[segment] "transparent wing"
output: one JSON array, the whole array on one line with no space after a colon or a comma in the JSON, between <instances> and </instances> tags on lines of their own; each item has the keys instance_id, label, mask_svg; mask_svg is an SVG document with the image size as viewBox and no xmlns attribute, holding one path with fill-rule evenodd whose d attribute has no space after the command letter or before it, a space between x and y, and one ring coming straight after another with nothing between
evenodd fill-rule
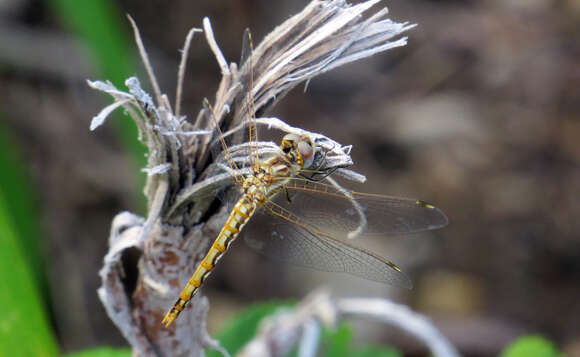
<instances>
[{"instance_id":1,"label":"transparent wing","mask_svg":"<svg viewBox=\"0 0 580 357\"><path fill-rule=\"evenodd\" d=\"M399 268L391 262L369 251L354 246L346 242L341 241L320 231L304 219L293 214L272 202L267 202L246 227L243 232L244 239L248 245L271 259L294 264L323 271L344 272L370 280L404 287L411 288L411 283L407 276L401 272Z\"/></svg>"},{"instance_id":2,"label":"transparent wing","mask_svg":"<svg viewBox=\"0 0 580 357\"><path fill-rule=\"evenodd\" d=\"M251 42L251 32L249 28L245 28L242 40L242 47L240 59L239 64L239 68L240 68L245 65L248 59L252 54L253 50Z\"/></svg>"},{"instance_id":3,"label":"transparent wing","mask_svg":"<svg viewBox=\"0 0 580 357\"><path fill-rule=\"evenodd\" d=\"M420 200L362 193L348 190L331 185L295 178L286 187L287 195L280 194L272 200L281 207L300 217L321 232L327 235L341 239L352 238L361 235L387 235L417 232L439 228L445 226L448 222L447 218L441 210L430 204Z\"/></svg>"},{"instance_id":4,"label":"transparent wing","mask_svg":"<svg viewBox=\"0 0 580 357\"><path fill-rule=\"evenodd\" d=\"M256 125L256 114L254 106L254 71L252 59L253 51L253 43L250 30L247 27L244 33L242 55L240 61L240 66L245 65L246 61L249 68L249 77L246 84L247 88L246 108L248 119L248 137L246 142L249 142L250 156L250 160L254 163L258 163L258 154L257 149L258 135Z\"/></svg>"}]
</instances>

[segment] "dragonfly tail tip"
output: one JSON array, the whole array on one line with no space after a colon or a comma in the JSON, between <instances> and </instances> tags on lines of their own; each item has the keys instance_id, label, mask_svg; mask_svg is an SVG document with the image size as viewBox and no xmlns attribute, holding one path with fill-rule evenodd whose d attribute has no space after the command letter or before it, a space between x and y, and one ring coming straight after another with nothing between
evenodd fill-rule
<instances>
[{"instance_id":1,"label":"dragonfly tail tip","mask_svg":"<svg viewBox=\"0 0 580 357\"><path fill-rule=\"evenodd\" d=\"M177 315L174 310L175 309L171 309L165 316L162 321L161 324L164 325L165 328L168 328L176 318L177 316Z\"/></svg>"}]
</instances>

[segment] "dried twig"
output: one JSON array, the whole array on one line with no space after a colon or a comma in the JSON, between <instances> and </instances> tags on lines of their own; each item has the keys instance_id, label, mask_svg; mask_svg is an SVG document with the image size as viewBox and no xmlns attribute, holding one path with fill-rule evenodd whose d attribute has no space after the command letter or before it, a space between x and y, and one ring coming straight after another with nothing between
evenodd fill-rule
<instances>
[{"instance_id":1,"label":"dried twig","mask_svg":"<svg viewBox=\"0 0 580 357\"><path fill-rule=\"evenodd\" d=\"M201 222L215 193L232 184L232 169L226 168L220 156L210 159L209 151L214 125L203 108L193 123L180 117L180 102L186 52L195 29L188 34L178 75L175 112L171 108L167 96L162 93L134 22L130 19L135 31L136 41L153 87L155 100L143 90L137 78L129 78L126 82L129 91L118 90L110 82L93 81L89 85L112 96L116 101L92 119L91 131L99 127L113 110L122 107L138 125L141 139L148 148L147 183L144 191L148 199L148 215L145 219L123 212L113 222L110 238L110 249L101 272L103 282L99 295L109 315L139 355L163 355L198 356L205 346L217 347L208 337L204 323L207 301L199 293L170 329L161 328L160 321L199 262L200 255L215 236L203 231L204 224L225 219L225 210L210 218L208 222ZM206 39L220 66L222 77L212 108L223 131L237 132L250 115L262 113L297 85L335 67L405 44L406 38L398 36L413 25L395 23L385 18L385 9L365 19L363 13L380 0L370 0L351 7L343 0L314 0L301 12L274 29L255 50L244 64L228 63L215 40L209 19L204 19L203 24ZM307 133L328 153L314 160L348 179L364 182L364 176L346 169L352 162L349 155L350 149L322 135L295 128L276 118L260 118L257 124L295 133ZM131 250L140 254L136 289L127 293L124 285L123 259ZM233 141L232 156L237 163L247 160L248 144ZM262 142L257 146L260 153L276 150L274 143ZM250 86L250 64L254 64L254 86ZM250 114L248 108L249 98L255 98Z\"/></svg>"},{"instance_id":2,"label":"dried twig","mask_svg":"<svg viewBox=\"0 0 580 357\"><path fill-rule=\"evenodd\" d=\"M345 298L333 299L327 291L321 290L314 293L303 302L295 309L290 311L285 310L264 321L257 335L237 356L242 357L258 356L267 357L286 356L291 349L300 343L299 356L313 356L316 351L320 325L331 327L340 319L347 318L363 318L370 319L400 328L416 338L427 346L434 356L443 357L458 357L459 353L455 349L437 329L424 317L414 312L404 305L398 304L385 299L369 298Z\"/></svg>"},{"instance_id":3,"label":"dried twig","mask_svg":"<svg viewBox=\"0 0 580 357\"><path fill-rule=\"evenodd\" d=\"M192 28L186 37L185 43L182 52L182 57L179 66L177 81L176 95L175 104L175 117L180 119L181 113L180 109L181 105L181 101L183 84L183 80L185 76L185 72L187 60L188 55L191 42L195 33L197 32L201 32L201 30L196 28Z\"/></svg>"},{"instance_id":4,"label":"dried twig","mask_svg":"<svg viewBox=\"0 0 580 357\"><path fill-rule=\"evenodd\" d=\"M397 327L412 335L427 345L433 355L440 357L458 357L459 355L455 348L446 339L430 322L427 318L410 310L407 306L395 303L385 299L359 298L345 298L337 301L336 306L341 315L347 317L360 317L370 319Z\"/></svg>"}]
</instances>

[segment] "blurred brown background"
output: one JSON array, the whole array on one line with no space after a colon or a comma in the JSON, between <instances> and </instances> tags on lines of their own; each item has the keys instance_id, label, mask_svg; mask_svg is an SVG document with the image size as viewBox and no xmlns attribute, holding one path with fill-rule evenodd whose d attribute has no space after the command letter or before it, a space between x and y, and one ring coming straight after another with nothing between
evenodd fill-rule
<instances>
[{"instance_id":1,"label":"blurred brown background","mask_svg":"<svg viewBox=\"0 0 580 357\"><path fill-rule=\"evenodd\" d=\"M410 274L416 286L409 292L341 275L320 273L268 263L238 243L203 289L211 300L210 325L217 330L236 311L249 303L272 298L299 298L323 283L340 295L383 296L406 303L431 317L465 356L492 356L521 333L542 333L572 355L580 355L580 0L392 0L381 3L390 8L392 19L420 24L408 33L409 45L334 71L312 81L306 93L297 88L271 113L296 126L323 133L353 147L354 168L368 176L368 182L357 190L421 198L442 207L451 221L447 228L428 234L360 243L390 257ZM124 345L124 341L106 315L95 293L100 283L97 273L106 250L110 220L123 209L141 212L136 198L142 189L135 184L138 173L115 136L112 124L90 133L89 120L109 101L87 87L85 78L99 79L83 49L45 2L38 0L5 0L0 3L0 106L3 120L21 148L37 190L46 234L42 239L47 256L46 274L50 285L50 315L64 352L97 345ZM189 0L157 1L117 0L118 15L125 26L124 12L132 15L138 24L164 91L173 97L179 52L188 28L201 26L202 17L210 16L218 42L229 61L238 61L243 30L250 26L256 43L276 25L303 8L307 1L193 1ZM193 40L183 112L194 118L204 96L214 97L220 72L202 35ZM362 323L356 325L361 341L390 343L409 354L423 354L414 341L390 329ZM125 77L138 74L145 83L140 65Z\"/></svg>"}]
</instances>

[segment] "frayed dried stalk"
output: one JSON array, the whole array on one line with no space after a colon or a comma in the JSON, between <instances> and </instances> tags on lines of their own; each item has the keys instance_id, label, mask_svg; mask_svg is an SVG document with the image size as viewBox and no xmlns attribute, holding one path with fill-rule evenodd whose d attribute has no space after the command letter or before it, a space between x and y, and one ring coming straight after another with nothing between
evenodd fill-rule
<instances>
[{"instance_id":1,"label":"frayed dried stalk","mask_svg":"<svg viewBox=\"0 0 580 357\"><path fill-rule=\"evenodd\" d=\"M205 314L208 308L208 300L199 293L170 329L162 328L160 322L165 312L171 305L207 249L228 212L224 208L205 222L201 222L216 192L232 184L232 173L219 157L210 158L209 149L215 127L206 107L201 110L196 120L192 122L181 116L180 104L187 52L194 33L202 30L192 29L187 37L178 76L178 86L173 109L167 96L161 92L136 26L132 19L136 40L154 91L154 99L143 90L137 78L129 78L126 82L128 92L116 88L109 82L93 81L89 85L112 96L115 101L92 119L91 131L101 125L113 110L122 107L138 126L141 140L148 148L147 180L145 194L148 200L148 214L146 219L124 212L114 218L109 240L111 246L100 274L103 282L99 295L109 315L130 343L138 356L161 355L199 356L205 348L219 348L217 342L211 339L205 330ZM314 0L300 13L287 20L268 35L241 66L227 62L215 40L209 20L203 19L204 33L221 69L222 79L214 101L212 111L223 130L238 132L250 116L262 114L295 86L336 67L405 44L406 38L398 36L414 25L395 23L385 18L386 8L365 19L362 14L380 0L371 0L352 6L341 0L328 1ZM258 124L297 134L307 133L326 151L326 155L315 158L326 169L334 169L345 178L362 182L365 176L344 168L352 164L349 146L344 146L322 135L295 128L276 118L258 118ZM132 250L140 253L136 290L127 294L124 284L123 257ZM246 143L233 143L232 156L239 163L246 159L248 149ZM258 146L260 154L274 150L277 144L261 141ZM253 69L253 86L249 85L251 68Z\"/></svg>"}]
</instances>

